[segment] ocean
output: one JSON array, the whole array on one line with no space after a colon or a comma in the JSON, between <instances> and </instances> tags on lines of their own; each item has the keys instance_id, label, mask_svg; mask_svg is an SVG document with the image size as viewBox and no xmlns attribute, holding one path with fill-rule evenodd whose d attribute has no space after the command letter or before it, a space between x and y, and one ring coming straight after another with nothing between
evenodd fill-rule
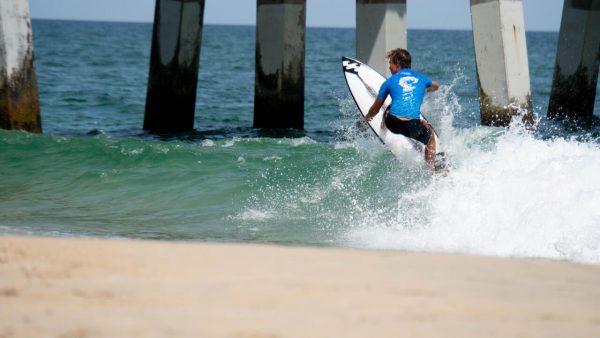
<instances>
[{"instance_id":1,"label":"ocean","mask_svg":"<svg viewBox=\"0 0 600 338\"><path fill-rule=\"evenodd\" d=\"M356 127L357 111L343 78L340 56L355 56L354 29L308 28L306 36L305 131L253 129L254 61L255 27L245 26L204 26L194 132L169 136L150 135L142 130L146 92L152 24L33 20L34 43L44 134L0 130L0 234L242 243L359 248L428 252L446 252L505 257L541 258L600 264L600 127L596 118L582 124L560 123L546 119L558 32L527 32L527 39L533 103L538 122L534 133L517 123L509 128L480 126L472 36L470 31L408 30L408 48L413 56L413 68L443 84L440 90L425 97L424 112L440 136L441 144L454 167L447 176L430 176L422 161L412 158L396 159L374 136ZM600 116L600 95L596 96L595 115Z\"/></svg>"}]
</instances>

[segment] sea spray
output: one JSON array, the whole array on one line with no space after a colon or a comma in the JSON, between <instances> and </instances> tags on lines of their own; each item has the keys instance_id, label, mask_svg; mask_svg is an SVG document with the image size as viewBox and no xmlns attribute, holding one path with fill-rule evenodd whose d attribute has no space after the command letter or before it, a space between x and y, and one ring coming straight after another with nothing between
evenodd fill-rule
<instances>
[{"instance_id":1,"label":"sea spray","mask_svg":"<svg viewBox=\"0 0 600 338\"><path fill-rule=\"evenodd\" d=\"M499 133L495 127L482 131L495 140L491 150L487 145L473 146L466 137L461 155L452 157L457 161L447 177L425 181L420 190L399 192L397 216L374 227L370 220L365 220L365 226L350 231L348 239L352 244L366 247L424 251L449 252L516 257L534 257L571 260L594 263L600 262L600 212L597 206L600 199L600 146L595 143L584 143L560 138L549 140L538 139L534 134L514 126ZM452 151L461 151L454 146Z\"/></svg>"}]
</instances>

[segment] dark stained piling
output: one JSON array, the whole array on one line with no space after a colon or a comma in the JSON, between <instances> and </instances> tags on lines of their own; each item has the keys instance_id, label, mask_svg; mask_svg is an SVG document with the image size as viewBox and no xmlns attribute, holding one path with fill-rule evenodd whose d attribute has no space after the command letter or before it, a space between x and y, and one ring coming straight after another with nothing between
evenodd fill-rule
<instances>
[{"instance_id":1,"label":"dark stained piling","mask_svg":"<svg viewBox=\"0 0 600 338\"><path fill-rule=\"evenodd\" d=\"M40 108L37 81L34 63L34 59L31 24L28 1L2 1L0 8L0 128L23 130L31 132L41 133L42 129L40 114Z\"/></svg>"},{"instance_id":2,"label":"dark stained piling","mask_svg":"<svg viewBox=\"0 0 600 338\"><path fill-rule=\"evenodd\" d=\"M481 123L485 125L508 126L514 115L520 115L526 124L531 125L533 120L529 71L522 0L470 0L476 66L480 103Z\"/></svg>"},{"instance_id":3,"label":"dark stained piling","mask_svg":"<svg viewBox=\"0 0 600 338\"><path fill-rule=\"evenodd\" d=\"M257 0L256 47L255 72L254 127L259 128L285 128L304 129L304 85L306 13L306 0Z\"/></svg>"},{"instance_id":4,"label":"dark stained piling","mask_svg":"<svg viewBox=\"0 0 600 338\"><path fill-rule=\"evenodd\" d=\"M397 48L407 48L407 39L406 0L356 0L356 57L382 74L387 76L391 75L388 68L388 64L385 57L387 51Z\"/></svg>"},{"instance_id":5,"label":"dark stained piling","mask_svg":"<svg viewBox=\"0 0 600 338\"><path fill-rule=\"evenodd\" d=\"M557 119L591 117L594 109L600 59L600 0L566 0L564 4L551 93L548 110L548 117Z\"/></svg>"},{"instance_id":6,"label":"dark stained piling","mask_svg":"<svg viewBox=\"0 0 600 338\"><path fill-rule=\"evenodd\" d=\"M205 0L156 0L155 14L150 62L150 67L144 124L144 129L153 132L164 133L192 131L194 126L195 108L201 44Z\"/></svg>"}]
</instances>

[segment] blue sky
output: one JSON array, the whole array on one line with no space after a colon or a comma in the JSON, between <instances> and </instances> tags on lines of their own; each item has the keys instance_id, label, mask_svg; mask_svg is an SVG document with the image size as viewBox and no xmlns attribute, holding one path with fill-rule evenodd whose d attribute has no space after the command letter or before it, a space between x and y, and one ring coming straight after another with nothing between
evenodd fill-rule
<instances>
[{"instance_id":1,"label":"blue sky","mask_svg":"<svg viewBox=\"0 0 600 338\"><path fill-rule=\"evenodd\" d=\"M86 20L148 22L153 20L155 0L29 0L31 18ZM408 8L408 27L417 29L471 29L469 0L407 0ZM355 0L307 0L307 25L314 27L355 27ZM254 25L256 17L256 0L206 0L205 17L205 24L231 24ZM563 0L523 0L526 31L559 31Z\"/></svg>"}]
</instances>

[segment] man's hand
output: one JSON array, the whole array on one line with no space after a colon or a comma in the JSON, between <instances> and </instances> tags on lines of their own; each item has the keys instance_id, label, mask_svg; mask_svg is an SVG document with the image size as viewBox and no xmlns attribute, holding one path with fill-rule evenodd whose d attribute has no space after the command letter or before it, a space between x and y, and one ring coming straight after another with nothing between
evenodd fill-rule
<instances>
[{"instance_id":1,"label":"man's hand","mask_svg":"<svg viewBox=\"0 0 600 338\"><path fill-rule=\"evenodd\" d=\"M365 114L365 119L367 122L371 121L373 117L377 115L377 114L381 108L384 102L384 100L378 99L376 99L370 108L367 114L366 116Z\"/></svg>"},{"instance_id":2,"label":"man's hand","mask_svg":"<svg viewBox=\"0 0 600 338\"><path fill-rule=\"evenodd\" d=\"M434 81L432 81L432 85L425 90L428 92L436 91L440 86L440 84L438 82Z\"/></svg>"}]
</instances>

